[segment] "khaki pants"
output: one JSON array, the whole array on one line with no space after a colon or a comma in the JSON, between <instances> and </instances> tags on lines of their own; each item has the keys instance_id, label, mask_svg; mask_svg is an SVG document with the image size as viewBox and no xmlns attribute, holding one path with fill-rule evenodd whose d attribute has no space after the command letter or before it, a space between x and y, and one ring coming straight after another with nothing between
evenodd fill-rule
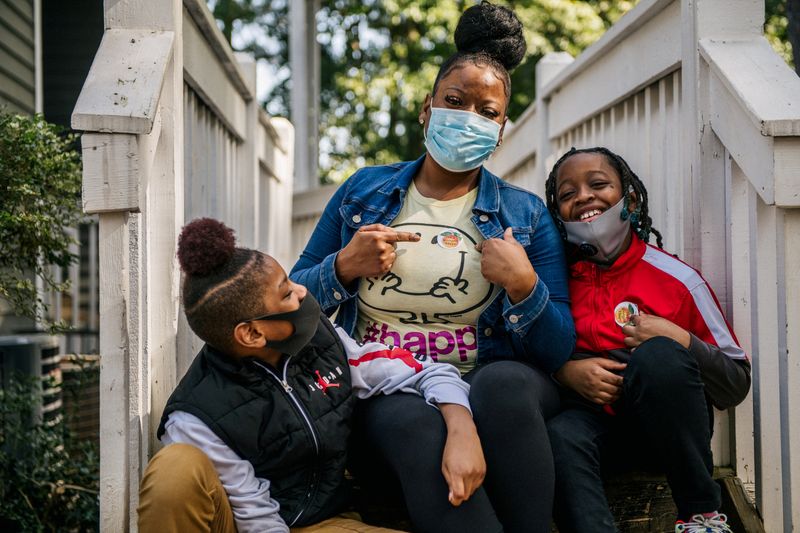
<instances>
[{"instance_id":1,"label":"khaki pants","mask_svg":"<svg viewBox=\"0 0 800 533\"><path fill-rule=\"evenodd\" d=\"M141 533L185 533L189 532L236 533L236 527L229 501L212 463L204 453L196 447L184 444L173 444L162 449L151 460L144 474L140 488L140 502L138 510L138 526ZM389 533L397 531L367 525L355 519L341 515L310 526L290 529L292 533Z\"/></svg>"}]
</instances>

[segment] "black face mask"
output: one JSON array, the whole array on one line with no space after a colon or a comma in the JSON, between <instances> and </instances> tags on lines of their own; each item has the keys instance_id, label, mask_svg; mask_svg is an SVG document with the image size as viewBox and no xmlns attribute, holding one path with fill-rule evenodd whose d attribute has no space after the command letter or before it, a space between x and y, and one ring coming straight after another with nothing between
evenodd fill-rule
<instances>
[{"instance_id":1,"label":"black face mask","mask_svg":"<svg viewBox=\"0 0 800 533\"><path fill-rule=\"evenodd\" d=\"M317 300L308 292L297 310L288 312L263 316L250 320L282 320L290 322L294 328L294 332L286 339L278 341L268 341L266 347L273 349L290 356L295 356L308 344L316 332L319 324L321 310Z\"/></svg>"}]
</instances>

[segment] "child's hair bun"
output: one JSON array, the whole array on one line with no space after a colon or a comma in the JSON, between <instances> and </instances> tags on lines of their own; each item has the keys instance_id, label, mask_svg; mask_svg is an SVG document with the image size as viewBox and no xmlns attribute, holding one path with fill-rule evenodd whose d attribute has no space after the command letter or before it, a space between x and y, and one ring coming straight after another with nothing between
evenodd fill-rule
<instances>
[{"instance_id":1,"label":"child's hair bun","mask_svg":"<svg viewBox=\"0 0 800 533\"><path fill-rule=\"evenodd\" d=\"M500 63L509 71L516 67L524 59L527 47L524 36L522 23L513 11L505 7L492 4L484 0L481 4L470 7L464 12L459 20L454 36L455 43L458 51L466 53L485 53Z\"/></svg>"},{"instance_id":2,"label":"child's hair bun","mask_svg":"<svg viewBox=\"0 0 800 533\"><path fill-rule=\"evenodd\" d=\"M182 270L187 274L194 276L204 276L212 273L221 267L232 258L235 250L235 242L234 231L218 220L207 218L200 218L189 223L182 229L178 242L178 259Z\"/></svg>"}]
</instances>

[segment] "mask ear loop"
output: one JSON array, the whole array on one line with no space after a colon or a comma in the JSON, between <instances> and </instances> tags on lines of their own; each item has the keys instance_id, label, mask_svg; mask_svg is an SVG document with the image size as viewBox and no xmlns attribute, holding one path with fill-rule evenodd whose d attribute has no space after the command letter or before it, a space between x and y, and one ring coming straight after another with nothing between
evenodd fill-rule
<instances>
[{"instance_id":1,"label":"mask ear loop","mask_svg":"<svg viewBox=\"0 0 800 533\"><path fill-rule=\"evenodd\" d=\"M629 187L628 191L624 199L624 208L620 216L622 220L628 220L634 232L642 238L646 240L646 238L641 235L643 229L639 227L641 211L641 205L638 203L633 211L628 208L634 192L633 187Z\"/></svg>"},{"instance_id":2,"label":"mask ear loop","mask_svg":"<svg viewBox=\"0 0 800 533\"><path fill-rule=\"evenodd\" d=\"M630 211L629 206L631 200L632 194L634 191L632 187L629 187L628 190L623 199L623 209L620 214L620 218L627 221L630 216L630 224L635 225L638 219L639 206L632 212Z\"/></svg>"}]
</instances>

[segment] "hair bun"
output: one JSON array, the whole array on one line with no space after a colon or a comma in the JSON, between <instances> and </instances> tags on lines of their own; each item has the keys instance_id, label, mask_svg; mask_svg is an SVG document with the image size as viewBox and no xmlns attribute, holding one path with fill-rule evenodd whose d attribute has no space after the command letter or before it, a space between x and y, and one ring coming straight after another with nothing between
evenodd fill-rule
<instances>
[{"instance_id":1,"label":"hair bun","mask_svg":"<svg viewBox=\"0 0 800 533\"><path fill-rule=\"evenodd\" d=\"M464 53L485 53L500 63L509 71L516 67L524 59L527 47L524 36L522 23L513 11L505 7L492 4L484 0L481 4L470 7L461 16L455 31L454 38L457 50Z\"/></svg>"},{"instance_id":2,"label":"hair bun","mask_svg":"<svg viewBox=\"0 0 800 533\"><path fill-rule=\"evenodd\" d=\"M182 270L187 274L195 276L204 276L210 274L222 266L231 259L235 250L235 242L234 231L218 220L207 218L199 218L184 226L178 240L178 259Z\"/></svg>"}]
</instances>

